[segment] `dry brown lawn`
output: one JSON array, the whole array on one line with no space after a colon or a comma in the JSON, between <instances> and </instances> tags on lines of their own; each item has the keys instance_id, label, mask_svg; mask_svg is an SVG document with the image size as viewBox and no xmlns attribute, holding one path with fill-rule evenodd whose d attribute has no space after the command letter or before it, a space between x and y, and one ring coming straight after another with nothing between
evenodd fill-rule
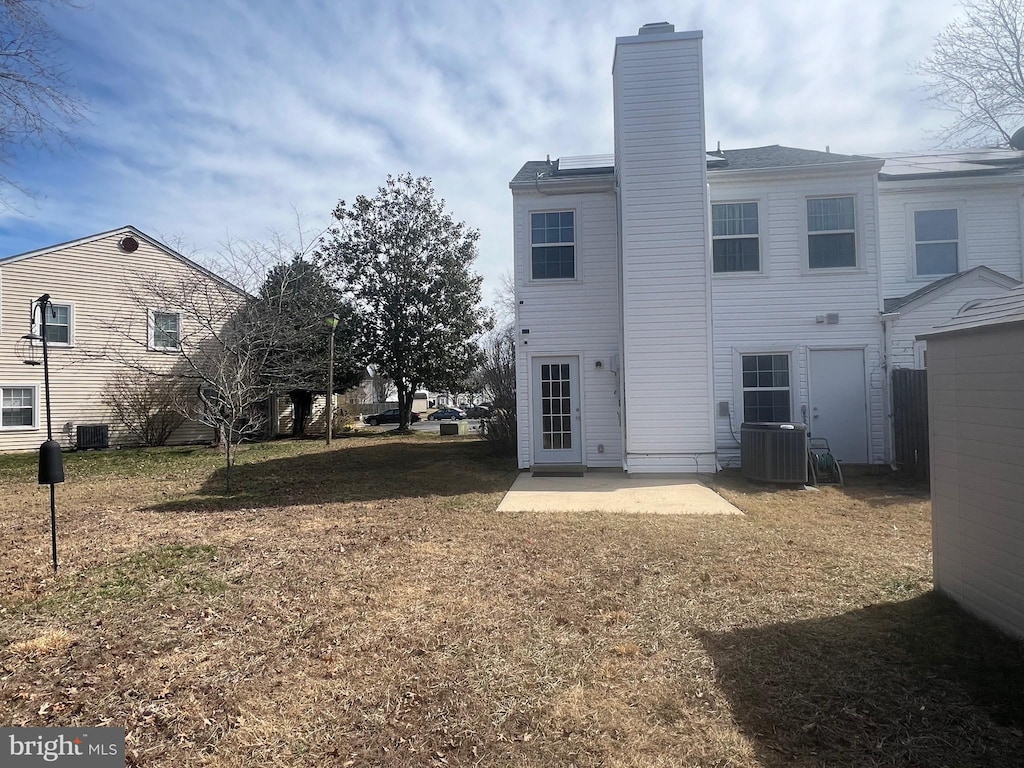
<instances>
[{"instance_id":1,"label":"dry brown lawn","mask_svg":"<svg viewBox=\"0 0 1024 768\"><path fill-rule=\"evenodd\" d=\"M0 722L10 725L113 725L127 728L130 766L1018 766L1022 752L1024 662L1019 644L994 634L931 592L929 510L925 489L873 475L815 493L759 487L725 474L713 481L745 517L499 514L494 510L515 475L510 464L490 458L479 440L377 435L339 440L331 450L307 441L254 446L240 455L234 496L222 495L220 457L207 448L68 454L68 482L57 489L62 570L50 573L47 494L34 485L33 456L0 456L0 575Z\"/></svg>"}]
</instances>

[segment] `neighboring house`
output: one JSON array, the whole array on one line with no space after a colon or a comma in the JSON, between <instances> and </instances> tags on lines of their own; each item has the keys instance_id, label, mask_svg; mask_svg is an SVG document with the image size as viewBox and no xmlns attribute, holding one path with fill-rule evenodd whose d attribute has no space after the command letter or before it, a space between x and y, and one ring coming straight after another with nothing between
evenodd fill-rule
<instances>
[{"instance_id":1,"label":"neighboring house","mask_svg":"<svg viewBox=\"0 0 1024 768\"><path fill-rule=\"evenodd\" d=\"M890 368L925 368L925 342L915 337L953 316L966 302L997 295L1022 281L1022 222L1024 207L1024 153L1016 150L952 150L923 153L897 153L878 155L886 161L879 178L879 214L883 261L882 283Z\"/></svg>"},{"instance_id":2,"label":"neighboring house","mask_svg":"<svg viewBox=\"0 0 1024 768\"><path fill-rule=\"evenodd\" d=\"M0 260L0 388L2 392L2 418L0 422L0 451L35 449L47 438L42 366L26 366L14 350L21 336L39 330L30 326L30 307L36 298L49 293L57 317L48 316L51 398L54 437L66 448L75 447L77 425L108 425L111 446L139 443L114 419L100 396L111 377L119 373L135 374L134 360L147 369L173 370L180 362L179 342L192 330L180 307L144 299L150 286L185 281L210 281L236 295L239 289L132 226L128 226ZM194 422L185 422L169 440L176 444L213 441L213 430Z\"/></svg>"},{"instance_id":3,"label":"neighboring house","mask_svg":"<svg viewBox=\"0 0 1024 768\"><path fill-rule=\"evenodd\" d=\"M1024 152L945 155L924 168L916 156L854 156L776 146L706 152L703 116L702 35L655 23L616 41L613 80L615 154L527 162L512 180L518 335L517 380L520 467L554 463L625 468L629 471L708 471L738 461L740 425L746 421L802 421L847 463L885 464L892 460L889 376L894 367L924 364L923 347L913 337L955 314L965 303L1011 287L1021 279L1021 195L1024 191Z\"/></svg>"},{"instance_id":4,"label":"neighboring house","mask_svg":"<svg viewBox=\"0 0 1024 768\"><path fill-rule=\"evenodd\" d=\"M923 337L928 343L929 426L931 449L933 560L935 586L967 609L1015 635L1024 637L1024 490L1024 387L1020 381L1024 366L1024 286L976 303Z\"/></svg>"}]
</instances>

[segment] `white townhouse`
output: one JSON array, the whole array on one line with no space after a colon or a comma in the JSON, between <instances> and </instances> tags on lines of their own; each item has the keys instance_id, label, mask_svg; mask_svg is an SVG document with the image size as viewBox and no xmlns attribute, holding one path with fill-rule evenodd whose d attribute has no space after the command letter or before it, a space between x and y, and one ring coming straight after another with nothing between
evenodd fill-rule
<instances>
[{"instance_id":1,"label":"white townhouse","mask_svg":"<svg viewBox=\"0 0 1024 768\"><path fill-rule=\"evenodd\" d=\"M988 149L878 155L886 161L879 178L879 211L887 356L891 368L926 368L926 341L915 337L950 319L971 302L994 297L1019 284L1022 279L1022 229L1024 225L1024 151Z\"/></svg>"},{"instance_id":2,"label":"white townhouse","mask_svg":"<svg viewBox=\"0 0 1024 768\"><path fill-rule=\"evenodd\" d=\"M527 162L512 180L518 348L519 467L558 464L621 468L631 472L708 472L738 462L742 422L806 422L812 435L828 438L833 454L846 463L883 464L892 461L889 377L893 367L925 364L916 335L955 315L965 301L1007 289L1021 278L1021 233L1024 152L945 160L943 168L913 169L913 156L854 156L777 146L707 152L703 115L702 32L680 32L665 23L644 25L636 36L617 38L613 68L615 154Z\"/></svg>"},{"instance_id":3,"label":"white townhouse","mask_svg":"<svg viewBox=\"0 0 1024 768\"><path fill-rule=\"evenodd\" d=\"M105 427L110 445L127 445L139 443L112 415L102 395L108 380L120 373L136 376L135 362L146 369L173 371L181 361L180 340L199 331L180 306L170 305L153 295L151 302L141 300L154 285L213 286L210 295L238 299L242 294L238 288L134 227L128 226L40 249L0 259L0 451L35 449L46 439L43 367L25 365L16 352L22 336L38 332L38 312L32 315L33 301L48 293L52 309L47 318L47 329L54 438L66 448L76 447L79 426ZM213 430L195 422L184 422L171 437L170 444L213 441Z\"/></svg>"}]
</instances>

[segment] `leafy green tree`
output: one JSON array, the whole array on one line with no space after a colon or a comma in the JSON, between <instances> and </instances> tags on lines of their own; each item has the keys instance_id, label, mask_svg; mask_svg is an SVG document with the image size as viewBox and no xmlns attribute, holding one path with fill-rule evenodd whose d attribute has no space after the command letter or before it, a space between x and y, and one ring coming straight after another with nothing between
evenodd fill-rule
<instances>
[{"instance_id":1,"label":"leafy green tree","mask_svg":"<svg viewBox=\"0 0 1024 768\"><path fill-rule=\"evenodd\" d=\"M1008 146L1013 133L1024 125L1024 4L1019 0L964 0L960 4L964 15L937 35L931 56L916 65L914 71L924 77L932 100L953 115L952 121L938 134L942 143Z\"/></svg>"},{"instance_id":2,"label":"leafy green tree","mask_svg":"<svg viewBox=\"0 0 1024 768\"><path fill-rule=\"evenodd\" d=\"M395 382L401 415L399 430L409 429L413 393L424 386L441 391L454 391L478 365L482 353L475 339L490 326L490 315L481 305L481 278L471 270L477 254L478 231L454 220L443 199L436 199L430 178L404 174L394 177L389 175L374 197L358 196L351 205L341 201L333 212L336 223L323 239L318 255L326 271L353 302L360 321L359 349L379 373Z\"/></svg>"},{"instance_id":3,"label":"leafy green tree","mask_svg":"<svg viewBox=\"0 0 1024 768\"><path fill-rule=\"evenodd\" d=\"M355 356L357 324L352 305L330 283L322 270L315 264L297 255L289 262L277 264L268 273L257 298L259 305L268 316L268 327L276 327L277 332L265 363L264 374L272 391L288 393L293 405L292 436L304 436L311 412L314 393L327 392L328 347L331 332L324 321L327 316L334 312L341 318L335 330L334 393L343 392L359 384L365 369Z\"/></svg>"}]
</instances>

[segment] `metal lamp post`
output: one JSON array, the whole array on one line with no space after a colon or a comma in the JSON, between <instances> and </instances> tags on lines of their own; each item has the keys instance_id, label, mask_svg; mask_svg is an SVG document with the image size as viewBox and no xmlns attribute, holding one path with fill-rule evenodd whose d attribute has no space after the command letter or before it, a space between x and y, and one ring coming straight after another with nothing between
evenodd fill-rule
<instances>
[{"instance_id":1,"label":"metal lamp post","mask_svg":"<svg viewBox=\"0 0 1024 768\"><path fill-rule=\"evenodd\" d=\"M332 313L325 317L324 321L329 330L329 358L326 415L326 445L330 446L332 441L333 413L333 394L335 330L340 320L338 313Z\"/></svg>"},{"instance_id":2,"label":"metal lamp post","mask_svg":"<svg viewBox=\"0 0 1024 768\"><path fill-rule=\"evenodd\" d=\"M28 365L39 365L40 361L35 358L35 349L37 344L42 350L42 362L44 374L44 393L46 410L47 440L41 444L39 451L38 482L41 485L49 485L50 499L52 558L54 573L58 570L56 517L55 506L55 484L64 482L61 446L52 437L51 403L48 358L47 317L48 311L56 315L48 294L44 294L33 302L31 310L30 324L34 324L37 308L40 315L40 331L38 335L31 333L21 337L26 349L22 355L24 363Z\"/></svg>"}]
</instances>

